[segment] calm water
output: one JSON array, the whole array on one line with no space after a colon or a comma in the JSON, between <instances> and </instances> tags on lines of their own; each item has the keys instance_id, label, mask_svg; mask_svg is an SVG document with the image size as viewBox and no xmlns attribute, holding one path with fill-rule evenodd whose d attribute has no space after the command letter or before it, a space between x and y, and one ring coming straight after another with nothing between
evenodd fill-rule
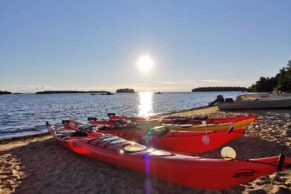
<instances>
[{"instance_id":1,"label":"calm water","mask_svg":"<svg viewBox=\"0 0 291 194\"><path fill-rule=\"evenodd\" d=\"M86 121L87 117L92 116L99 118L105 118L108 112L114 112L118 114L123 114L133 116L147 116L162 113L192 108L206 105L211 101L215 99L218 94L222 94L226 97L235 97L241 94L240 92L223 92L180 93L166 93L160 94L146 93L125 94L117 94L108 96L104 95L76 94L48 94L38 95L32 94L10 95L0 95L0 139L39 133L46 132L47 130L44 125L46 121L53 123L60 123L62 119L77 119L81 121Z\"/></svg>"}]
</instances>

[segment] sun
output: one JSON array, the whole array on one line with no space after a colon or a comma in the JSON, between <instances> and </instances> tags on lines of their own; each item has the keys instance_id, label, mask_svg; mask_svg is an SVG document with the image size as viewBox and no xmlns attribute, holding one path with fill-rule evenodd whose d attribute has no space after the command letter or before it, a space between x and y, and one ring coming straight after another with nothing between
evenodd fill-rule
<instances>
[{"instance_id":1,"label":"sun","mask_svg":"<svg viewBox=\"0 0 291 194\"><path fill-rule=\"evenodd\" d=\"M144 56L140 56L137 62L137 65L140 71L146 73L150 72L154 64L153 59L148 55L142 55Z\"/></svg>"}]
</instances>

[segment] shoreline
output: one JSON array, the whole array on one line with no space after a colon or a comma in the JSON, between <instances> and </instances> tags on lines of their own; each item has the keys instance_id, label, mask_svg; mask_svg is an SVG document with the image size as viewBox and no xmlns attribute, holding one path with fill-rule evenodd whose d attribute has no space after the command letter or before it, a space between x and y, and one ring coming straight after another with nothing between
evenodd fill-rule
<instances>
[{"instance_id":1,"label":"shoreline","mask_svg":"<svg viewBox=\"0 0 291 194\"><path fill-rule=\"evenodd\" d=\"M159 180L131 170L101 162L87 157L78 155L71 152L56 143L49 134L38 134L34 135L4 140L0 141L0 177L1 181L0 188L0 193L82 193L86 192L91 193L144 193L145 185L154 193L216 193L220 194L245 193L286 193L290 192L291 184L291 171L289 170L275 174L260 178L248 183L224 190L208 190L194 189L180 186L167 182ZM172 114L175 115L204 115L225 117L249 114L257 114L258 118L256 122L249 126L245 136L226 144L236 150L238 158L243 159L265 157L279 154L282 152L291 158L291 137L286 136L286 130L291 122L291 110L269 110L229 112L219 111L216 105L212 107L200 107L163 114L155 115L155 117ZM198 155L202 157L219 157L222 146L212 151Z\"/></svg>"},{"instance_id":2,"label":"shoreline","mask_svg":"<svg viewBox=\"0 0 291 194\"><path fill-rule=\"evenodd\" d=\"M23 140L28 140L32 138L43 137L49 135L51 135L47 132L43 132L38 134L27 135L23 136L15 137L0 139L0 145L3 144L9 143L14 141Z\"/></svg>"}]
</instances>

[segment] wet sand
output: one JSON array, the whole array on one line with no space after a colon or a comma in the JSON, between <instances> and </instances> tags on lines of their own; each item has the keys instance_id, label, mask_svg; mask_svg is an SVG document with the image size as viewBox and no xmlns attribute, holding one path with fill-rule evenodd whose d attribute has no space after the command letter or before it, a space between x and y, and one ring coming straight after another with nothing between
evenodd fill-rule
<instances>
[{"instance_id":1,"label":"wet sand","mask_svg":"<svg viewBox=\"0 0 291 194\"><path fill-rule=\"evenodd\" d=\"M205 190L183 187L167 182L155 179L134 171L100 162L96 160L75 154L59 145L52 139L50 135L42 135L27 138L23 138L0 142L0 193L174 193L202 193L206 194L213 193L229 194L236 193L278 193L282 194L291 192L291 171L289 170L281 173L263 177L251 182L225 190ZM259 115L258 120L249 127L245 136L229 143L228 146L232 146L237 152L237 157L241 159L263 157L275 155L283 153L291 158L291 139L286 132L291 122L291 110L272 110L240 112L226 112L218 111L217 107L211 107L209 108L196 109L180 112L174 114L183 115L195 115L226 116L243 115L247 113L253 113ZM202 156L209 157L220 156L221 147L208 153L200 154Z\"/></svg>"}]
</instances>

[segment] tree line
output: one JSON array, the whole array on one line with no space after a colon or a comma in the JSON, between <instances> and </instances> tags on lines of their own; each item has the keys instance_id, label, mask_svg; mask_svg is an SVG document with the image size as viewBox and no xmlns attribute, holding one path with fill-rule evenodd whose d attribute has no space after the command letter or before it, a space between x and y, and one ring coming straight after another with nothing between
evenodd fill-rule
<instances>
[{"instance_id":1,"label":"tree line","mask_svg":"<svg viewBox=\"0 0 291 194\"><path fill-rule=\"evenodd\" d=\"M0 91L0 95L5 94L12 94L12 92L6 91Z\"/></svg>"},{"instance_id":2,"label":"tree line","mask_svg":"<svg viewBox=\"0 0 291 194\"><path fill-rule=\"evenodd\" d=\"M280 72L278 73L273 77L260 77L260 79L250 87L250 91L259 92L272 92L273 90L277 90L281 92L291 92L291 60L289 60L287 64L287 67L284 67L278 71Z\"/></svg>"},{"instance_id":3,"label":"tree line","mask_svg":"<svg viewBox=\"0 0 291 194\"><path fill-rule=\"evenodd\" d=\"M205 92L220 91L248 91L248 88L244 87L200 87L192 89L192 92Z\"/></svg>"},{"instance_id":4,"label":"tree line","mask_svg":"<svg viewBox=\"0 0 291 194\"><path fill-rule=\"evenodd\" d=\"M134 93L135 92L134 89L127 88L121 88L123 89L118 89L117 88L116 93Z\"/></svg>"}]
</instances>

